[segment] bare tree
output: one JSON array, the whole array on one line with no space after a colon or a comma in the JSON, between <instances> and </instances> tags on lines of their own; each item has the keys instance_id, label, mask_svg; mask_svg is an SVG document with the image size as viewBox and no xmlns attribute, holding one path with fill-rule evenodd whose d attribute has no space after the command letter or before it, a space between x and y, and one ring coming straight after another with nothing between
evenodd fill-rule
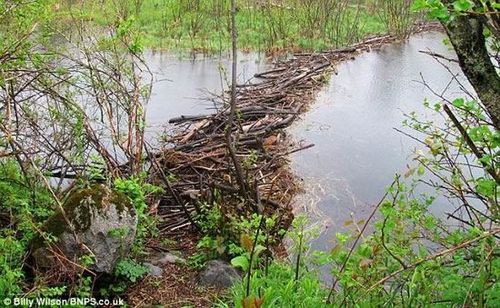
<instances>
[{"instance_id":1,"label":"bare tree","mask_svg":"<svg viewBox=\"0 0 500 308\"><path fill-rule=\"evenodd\" d=\"M247 195L247 189L243 171L241 164L236 154L235 139L238 139L238 128L236 128L234 136L233 135L233 130L236 113L237 93L236 89L237 77L237 40L236 17L237 8L236 7L236 0L231 0L231 29L232 51L232 75L230 99L230 111L227 119L226 130L226 139L227 147L235 169L236 180L237 180L241 193L245 198Z\"/></svg>"}]
</instances>

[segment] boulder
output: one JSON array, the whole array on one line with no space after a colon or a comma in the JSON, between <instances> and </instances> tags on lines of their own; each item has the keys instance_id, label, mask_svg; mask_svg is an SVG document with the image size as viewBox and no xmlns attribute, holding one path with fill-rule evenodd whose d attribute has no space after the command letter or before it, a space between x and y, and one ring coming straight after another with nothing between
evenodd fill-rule
<instances>
[{"instance_id":1,"label":"boulder","mask_svg":"<svg viewBox=\"0 0 500 308\"><path fill-rule=\"evenodd\" d=\"M156 278L162 277L163 273L163 269L157 266L147 262L143 263L143 264L148 270L149 275L153 277L158 277Z\"/></svg>"},{"instance_id":2,"label":"boulder","mask_svg":"<svg viewBox=\"0 0 500 308\"><path fill-rule=\"evenodd\" d=\"M199 275L199 281L200 285L207 287L226 288L230 287L236 282L241 279L239 272L227 262L219 260L213 260L206 263L204 269Z\"/></svg>"},{"instance_id":3,"label":"boulder","mask_svg":"<svg viewBox=\"0 0 500 308\"><path fill-rule=\"evenodd\" d=\"M175 264L182 265L187 264L186 260L185 259L174 254L169 252L161 252L163 253L158 253L154 254L148 258L153 265L162 266L164 266L170 264Z\"/></svg>"},{"instance_id":4,"label":"boulder","mask_svg":"<svg viewBox=\"0 0 500 308\"><path fill-rule=\"evenodd\" d=\"M135 237L138 219L130 199L124 194L101 184L73 191L67 199L63 206L65 214L57 213L48 220L43 229L57 239L55 245L69 260L76 262L81 255L94 255L95 261L90 269L96 272L105 273L112 273L116 262L127 255L134 241ZM32 243L33 256L37 267L42 268L53 267L56 261L43 241L39 238ZM72 231L64 216L71 222L75 232Z\"/></svg>"}]
</instances>

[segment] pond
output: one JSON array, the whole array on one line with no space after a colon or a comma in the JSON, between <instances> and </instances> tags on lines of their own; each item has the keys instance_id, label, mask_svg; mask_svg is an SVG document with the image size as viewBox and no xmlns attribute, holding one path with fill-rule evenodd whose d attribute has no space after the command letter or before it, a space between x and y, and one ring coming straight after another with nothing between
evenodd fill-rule
<instances>
[{"instance_id":1,"label":"pond","mask_svg":"<svg viewBox=\"0 0 500 308\"><path fill-rule=\"evenodd\" d=\"M317 101L304 116L288 130L296 138L316 145L311 149L293 154L291 158L293 171L302 179L305 193L300 196L296 203L297 211L305 211L320 223L324 232L314 245L318 249L332 249L336 232L341 232L353 226L345 226L346 221L366 219L384 194L385 190L392 182L396 173L404 174L415 150L423 146L393 129L401 128L404 115L414 111L423 119L432 119L439 121L434 112L424 107L423 102L427 97L432 105L439 100L422 83L422 78L434 90L440 93L446 88L446 98L460 96L462 92L456 83L449 84L452 77L449 71L430 56L419 51L430 51L452 58L457 58L450 47L442 43L446 35L436 32L413 36L406 42L387 45L380 50L360 55L354 60L345 62L338 67L338 73L332 77L330 83L318 96ZM435 213L443 213L446 200L437 199ZM456 63L446 63L452 72L457 74L461 71ZM463 76L459 75L458 79L467 84Z\"/></svg>"},{"instance_id":2,"label":"pond","mask_svg":"<svg viewBox=\"0 0 500 308\"><path fill-rule=\"evenodd\" d=\"M403 115L414 111L423 116L432 118L433 112L424 108L423 102L427 97L432 103L438 100L422 83L422 77L430 87L441 93L445 88L447 97L460 96L462 92L456 84L450 84L451 72L458 74L460 70L456 63L447 63L450 71L436 62L433 58L419 51L430 51L452 58L456 57L450 47L444 44L444 33L432 32L411 37L408 41L384 46L382 49L359 55L356 59L342 63L337 68L337 72L306 113L287 130L294 140L316 144L313 148L293 154L290 158L293 171L302 181L305 192L295 201L297 212L304 211L316 222L320 223L324 232L314 244L317 249L328 249L332 247L335 233L346 229L344 223L353 217L357 220L366 218L392 181L396 173L404 173L418 144L393 129L402 127ZM213 112L213 105L205 99L208 92L220 93L223 87L227 90L231 62L228 56L216 57L195 56L189 59L183 59L164 53L149 53L146 60L157 78L148 108L148 139L152 141L167 128L169 119L181 115L193 115ZM263 71L270 67L269 60L264 55L253 53L239 53L239 84L249 80L257 72ZM466 83L460 74L459 79Z\"/></svg>"}]
</instances>

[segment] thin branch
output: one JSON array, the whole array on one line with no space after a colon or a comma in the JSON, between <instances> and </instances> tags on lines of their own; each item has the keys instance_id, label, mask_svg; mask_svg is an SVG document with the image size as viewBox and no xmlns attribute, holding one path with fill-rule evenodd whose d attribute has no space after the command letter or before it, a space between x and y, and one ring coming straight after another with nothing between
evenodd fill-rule
<instances>
[{"instance_id":1,"label":"thin branch","mask_svg":"<svg viewBox=\"0 0 500 308\"><path fill-rule=\"evenodd\" d=\"M337 275L338 277L334 279L334 281L331 288L327 299L327 303L331 303L331 299L335 290L335 288L339 280L339 276L344 270L357 244L368 225L368 224L374 216L385 199L389 192L389 191L399 179L399 175L397 175L396 178L389 187L389 188L381 199L376 206L375 206L367 220L365 222L361 230L353 244Z\"/></svg>"},{"instance_id":2,"label":"thin branch","mask_svg":"<svg viewBox=\"0 0 500 308\"><path fill-rule=\"evenodd\" d=\"M481 163L485 169L491 176L495 180L497 184L500 184L500 177L492 167L487 165L482 159L484 155L481 150L477 148L473 141L470 137L467 132L458 120L450 109L447 104L444 104L443 108L459 131L471 150L475 155Z\"/></svg>"},{"instance_id":3,"label":"thin branch","mask_svg":"<svg viewBox=\"0 0 500 308\"><path fill-rule=\"evenodd\" d=\"M376 287L386 282L390 279L396 276L406 270L414 268L425 262L444 256L466 247L471 245L479 241L488 237L493 236L500 232L500 228L496 228L491 231L487 232L480 236L468 241L464 242L461 244L429 256L425 258L419 260L413 263L394 272L380 280L368 288L366 292L370 292L372 290Z\"/></svg>"}]
</instances>

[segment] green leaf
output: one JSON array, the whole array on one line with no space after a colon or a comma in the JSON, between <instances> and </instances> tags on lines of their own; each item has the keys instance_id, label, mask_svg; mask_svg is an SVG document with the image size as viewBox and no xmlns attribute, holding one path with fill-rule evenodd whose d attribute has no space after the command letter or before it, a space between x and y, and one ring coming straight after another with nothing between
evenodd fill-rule
<instances>
[{"instance_id":1,"label":"green leaf","mask_svg":"<svg viewBox=\"0 0 500 308\"><path fill-rule=\"evenodd\" d=\"M235 267L239 267L243 269L244 271L248 270L249 266L249 261L246 256L242 255L235 257L231 260L231 264Z\"/></svg>"},{"instance_id":2,"label":"green leaf","mask_svg":"<svg viewBox=\"0 0 500 308\"><path fill-rule=\"evenodd\" d=\"M433 18L444 21L448 21L450 19L450 15L447 9L443 6L444 7L436 7L431 9L428 14L430 18Z\"/></svg>"},{"instance_id":3,"label":"green leaf","mask_svg":"<svg viewBox=\"0 0 500 308\"><path fill-rule=\"evenodd\" d=\"M420 165L417 172L419 176L420 174L420 176L423 175L425 172L425 167L422 165Z\"/></svg>"},{"instance_id":4,"label":"green leaf","mask_svg":"<svg viewBox=\"0 0 500 308\"><path fill-rule=\"evenodd\" d=\"M413 12L417 12L421 10L429 7L429 6L426 0L415 0L412 5L411 8Z\"/></svg>"},{"instance_id":5,"label":"green leaf","mask_svg":"<svg viewBox=\"0 0 500 308\"><path fill-rule=\"evenodd\" d=\"M461 12L470 10L474 5L473 3L468 0L458 0L453 2L453 7L456 11Z\"/></svg>"},{"instance_id":6,"label":"green leaf","mask_svg":"<svg viewBox=\"0 0 500 308\"><path fill-rule=\"evenodd\" d=\"M338 241L343 244L347 242L349 240L349 236L345 234L337 232L335 235Z\"/></svg>"},{"instance_id":7,"label":"green leaf","mask_svg":"<svg viewBox=\"0 0 500 308\"><path fill-rule=\"evenodd\" d=\"M464 106L465 103L463 98L458 98L454 100L453 99L452 105L453 103L453 106L460 108Z\"/></svg>"},{"instance_id":8,"label":"green leaf","mask_svg":"<svg viewBox=\"0 0 500 308\"><path fill-rule=\"evenodd\" d=\"M481 179L477 181L476 186L478 193L487 197L494 197L496 187L497 187L495 180Z\"/></svg>"}]
</instances>

